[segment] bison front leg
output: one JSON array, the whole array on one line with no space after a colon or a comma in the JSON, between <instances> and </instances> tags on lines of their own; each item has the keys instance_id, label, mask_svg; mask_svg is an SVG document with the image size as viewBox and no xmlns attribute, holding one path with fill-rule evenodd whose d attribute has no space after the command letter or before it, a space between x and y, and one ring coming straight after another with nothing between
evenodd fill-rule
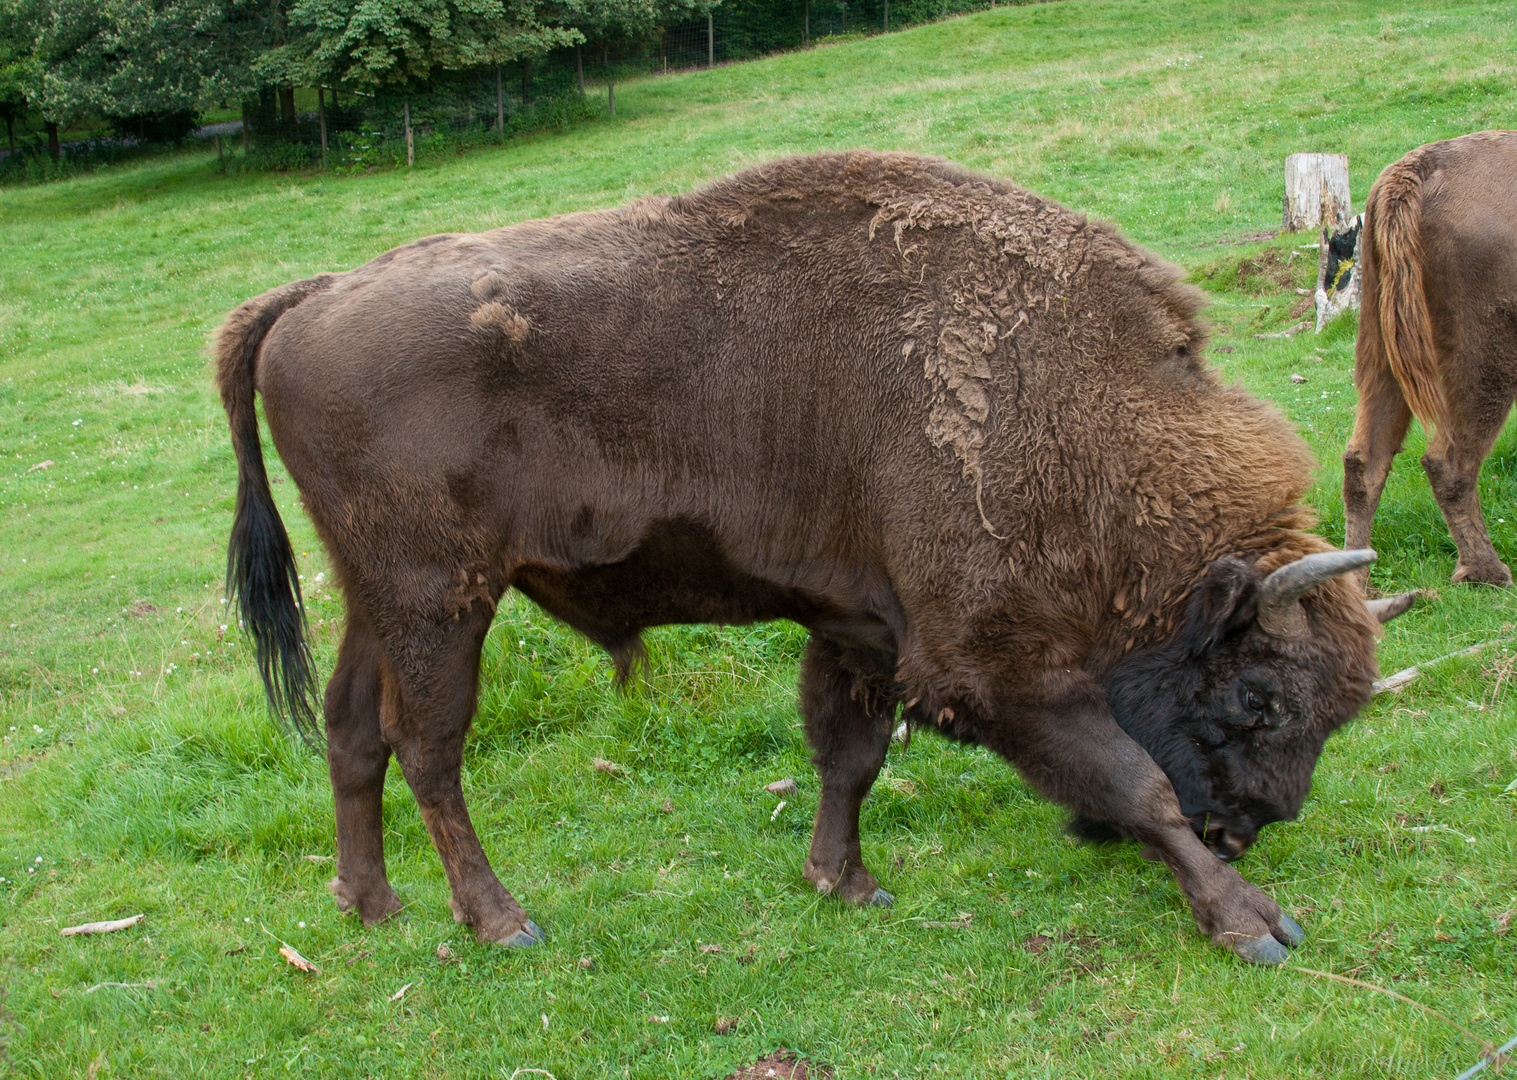
<instances>
[{"instance_id":1,"label":"bison front leg","mask_svg":"<svg viewBox=\"0 0 1517 1080\"><path fill-rule=\"evenodd\" d=\"M473 827L460 784L464 741L475 710L479 655L493 613L487 604L477 602L460 620L422 628L402 646L409 654L411 677L399 674L386 680L382 712L384 731L414 795L449 881L454 919L473 928L479 942L528 947L541 939L542 933L495 876Z\"/></svg>"},{"instance_id":2,"label":"bison front leg","mask_svg":"<svg viewBox=\"0 0 1517 1080\"><path fill-rule=\"evenodd\" d=\"M1081 818L1102 823L1151 846L1173 873L1189 902L1198 928L1215 943L1254 963L1281 964L1303 937L1300 927L1282 911L1276 902L1211 853L1197 838L1167 777L1149 755L1119 727L1109 710L1102 689L1082 671L1045 673L1032 693L1025 689L1010 696L997 722L985 725L986 743L1013 762L1031 784L1047 797L1072 808Z\"/></svg>"},{"instance_id":3,"label":"bison front leg","mask_svg":"<svg viewBox=\"0 0 1517 1080\"><path fill-rule=\"evenodd\" d=\"M859 810L884 762L889 742L891 714L894 702L889 678L870 657L852 654L830 642L813 636L808 644L801 681L801 708L822 786L810 849L803 873L821 892L831 893L855 903L888 906L894 901L863 863L859 835Z\"/></svg>"}]
</instances>

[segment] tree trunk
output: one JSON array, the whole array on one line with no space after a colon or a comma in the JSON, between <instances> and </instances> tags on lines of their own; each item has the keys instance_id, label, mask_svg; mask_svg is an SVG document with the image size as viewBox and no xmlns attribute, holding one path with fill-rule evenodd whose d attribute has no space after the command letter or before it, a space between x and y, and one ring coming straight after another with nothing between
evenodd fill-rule
<instances>
[{"instance_id":1,"label":"tree trunk","mask_svg":"<svg viewBox=\"0 0 1517 1080\"><path fill-rule=\"evenodd\" d=\"M56 161L60 158L61 154L58 125L56 121L47 120L45 126L48 142L49 155Z\"/></svg>"},{"instance_id":2,"label":"tree trunk","mask_svg":"<svg viewBox=\"0 0 1517 1080\"><path fill-rule=\"evenodd\" d=\"M324 102L324 90L318 83L318 117L321 152L321 166L324 171L328 168L328 147L326 117Z\"/></svg>"},{"instance_id":3,"label":"tree trunk","mask_svg":"<svg viewBox=\"0 0 1517 1080\"><path fill-rule=\"evenodd\" d=\"M294 90L292 86L280 86L279 91L279 100L281 121L293 125L296 119L294 96Z\"/></svg>"},{"instance_id":4,"label":"tree trunk","mask_svg":"<svg viewBox=\"0 0 1517 1080\"><path fill-rule=\"evenodd\" d=\"M504 126L502 75L501 69L498 64L495 69L496 81L496 92L497 118L496 131L503 136Z\"/></svg>"},{"instance_id":5,"label":"tree trunk","mask_svg":"<svg viewBox=\"0 0 1517 1080\"><path fill-rule=\"evenodd\" d=\"M1351 209L1347 156L1339 154L1300 153L1287 156L1284 168L1283 231L1297 232L1326 227L1335 232L1347 229L1352 216Z\"/></svg>"},{"instance_id":6,"label":"tree trunk","mask_svg":"<svg viewBox=\"0 0 1517 1080\"><path fill-rule=\"evenodd\" d=\"M608 83L608 101L609 111L611 115L615 115L614 88L614 83L611 77L609 65L609 49L608 45L603 44L603 69L606 71Z\"/></svg>"},{"instance_id":7,"label":"tree trunk","mask_svg":"<svg viewBox=\"0 0 1517 1080\"><path fill-rule=\"evenodd\" d=\"M708 39L708 69L714 68L714 18L711 12L708 11L707 21Z\"/></svg>"},{"instance_id":8,"label":"tree trunk","mask_svg":"<svg viewBox=\"0 0 1517 1080\"><path fill-rule=\"evenodd\" d=\"M403 115L404 131L407 153L407 164L409 168L414 165L414 143L409 108L409 100L403 103Z\"/></svg>"},{"instance_id":9,"label":"tree trunk","mask_svg":"<svg viewBox=\"0 0 1517 1080\"><path fill-rule=\"evenodd\" d=\"M575 49L577 74L578 78L579 92L582 97L586 95L581 49L581 45L576 44Z\"/></svg>"}]
</instances>

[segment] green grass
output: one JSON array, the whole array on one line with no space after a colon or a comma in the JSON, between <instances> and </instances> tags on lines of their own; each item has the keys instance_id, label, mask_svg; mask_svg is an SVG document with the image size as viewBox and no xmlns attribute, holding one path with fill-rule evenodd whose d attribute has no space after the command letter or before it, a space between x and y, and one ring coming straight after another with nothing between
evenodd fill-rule
<instances>
[{"instance_id":1,"label":"green grass","mask_svg":"<svg viewBox=\"0 0 1517 1080\"><path fill-rule=\"evenodd\" d=\"M1316 260L1289 253L1310 237L1227 243L1278 224L1282 158L1295 150L1347 151L1358 200L1381 167L1421 141L1515 122L1517 26L1496 5L1450 1L1292 5L1068 0L700 73L618 85L618 116L394 172L358 177L218 175L213 156L181 154L0 196L0 771L0 1070L16 1076L507 1076L524 1067L567 1077L715 1077L784 1045L853 1076L1368 1077L1454 1075L1479 1049L1450 1026L1391 998L1300 973L1245 967L1199 938L1173 881L1130 848L1075 847L1059 833L1063 818L995 758L925 736L897 749L865 810L866 856L899 901L891 913L851 911L814 895L799 874L816 794L793 703L801 633L790 625L655 632L649 678L620 695L604 658L522 601L504 604L493 633L465 783L479 830L500 874L550 933L544 946L517 954L477 946L449 919L444 878L409 792L393 776L385 807L392 880L409 906L400 921L366 932L327 897L333 823L323 764L269 720L245 643L227 622L219 588L235 471L201 349L226 310L258 290L321 270L348 268L406 240L673 191L780 153L860 145L941 153L1108 218L1186 267L1213 296L1213 362L1287 410L1319 453L1323 532L1341 538L1338 458L1352 418L1352 322L1282 341L1253 336L1289 325ZM1513 699L1492 658L1448 663L1395 698L1378 699L1327 748L1301 820L1268 829L1241 869L1299 916L1310 936L1294 962L1394 988L1498 1043L1517 1030L1517 934L1500 932L1517 903ZM1386 671L1512 631L1517 598L1447 583L1455 553L1418 467L1415 431L1376 519L1380 586L1439 588L1438 600L1391 625L1380 654ZM342 601L317 584L326 566L288 482L274 488L302 556L321 667L331 668ZM1517 558L1512 430L1486 465L1482 491L1498 551ZM102 939L62 939L59 926L144 912L143 926ZM801 786L778 817L762 784L788 774ZM303 976L278 959L278 937L322 967ZM626 766L620 777L594 771L594 756Z\"/></svg>"}]
</instances>

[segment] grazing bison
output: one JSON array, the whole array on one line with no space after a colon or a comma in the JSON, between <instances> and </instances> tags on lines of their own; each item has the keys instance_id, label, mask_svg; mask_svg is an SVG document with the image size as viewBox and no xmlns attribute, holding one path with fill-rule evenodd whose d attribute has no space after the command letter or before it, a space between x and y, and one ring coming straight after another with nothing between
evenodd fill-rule
<instances>
[{"instance_id":1,"label":"grazing bison","mask_svg":"<svg viewBox=\"0 0 1517 1080\"><path fill-rule=\"evenodd\" d=\"M1459 554L1452 580L1512 585L1512 574L1490 544L1478 498L1478 474L1517 396L1517 131L1486 131L1419 147L1385 169L1371 189L1364 213L1362 297L1354 379L1359 398L1355 427L1343 457L1347 545L1366 546L1384 484L1413 414L1421 421L1428 436L1422 463Z\"/></svg>"},{"instance_id":2,"label":"grazing bison","mask_svg":"<svg viewBox=\"0 0 1517 1080\"><path fill-rule=\"evenodd\" d=\"M333 892L369 924L400 910L383 864L380 797L390 754L398 758L449 877L454 913L484 941L531 945L541 933L492 872L465 807L459 771L483 643L500 596L512 586L610 651L625 676L650 625L789 618L809 628L799 702L822 784L805 876L819 889L862 904L890 902L860 857L858 811L885 758L894 716L1000 752L1042 793L1073 808L1083 828L1142 840L1172 869L1202 931L1249 960L1278 963L1301 930L1217 856L1238 855L1264 825L1298 813L1324 740L1370 696L1377 623L1406 601L1369 608L1344 575L1374 554L1337 551L1309 531L1310 453L1274 408L1220 382L1201 362L1196 292L1113 230L1021 190L917 155L850 152L780 160L683 196L409 244L354 270L286 285L241 305L219 332L219 380L240 470L229 570L274 705L314 723L295 563L266 482L253 403L261 391L272 437L330 554L348 601L348 626L323 704L339 853Z\"/></svg>"}]
</instances>

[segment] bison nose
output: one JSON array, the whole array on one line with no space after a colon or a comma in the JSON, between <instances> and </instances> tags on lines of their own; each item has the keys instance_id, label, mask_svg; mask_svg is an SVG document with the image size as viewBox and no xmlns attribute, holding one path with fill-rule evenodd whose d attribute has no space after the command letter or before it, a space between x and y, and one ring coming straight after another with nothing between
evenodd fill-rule
<instances>
[{"instance_id":1,"label":"bison nose","mask_svg":"<svg viewBox=\"0 0 1517 1080\"><path fill-rule=\"evenodd\" d=\"M1232 831L1222 826L1213 826L1206 831L1203 838L1204 843L1219 858L1225 861L1232 861L1242 856L1255 839L1252 835L1243 835Z\"/></svg>"}]
</instances>

